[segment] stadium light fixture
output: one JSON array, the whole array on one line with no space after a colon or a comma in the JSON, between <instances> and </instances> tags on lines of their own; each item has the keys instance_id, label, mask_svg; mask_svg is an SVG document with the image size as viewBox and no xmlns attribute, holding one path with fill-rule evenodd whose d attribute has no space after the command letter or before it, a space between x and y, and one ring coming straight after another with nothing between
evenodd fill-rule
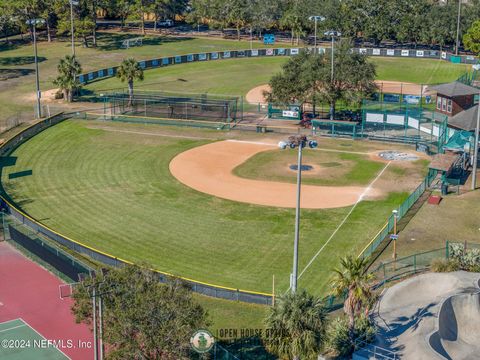
<instances>
[{"instance_id":1,"label":"stadium light fixture","mask_svg":"<svg viewBox=\"0 0 480 360\"><path fill-rule=\"evenodd\" d=\"M40 118L42 117L41 104L41 94L39 82L38 58L37 54L36 33L36 27L37 25L41 25L45 23L44 19L39 18L37 19L30 19L26 21L26 24L32 27L33 38L34 48L34 57L36 77L36 93L37 103L36 107L37 109L37 117Z\"/></svg>"},{"instance_id":2,"label":"stadium light fixture","mask_svg":"<svg viewBox=\"0 0 480 360\"><path fill-rule=\"evenodd\" d=\"M302 151L304 147L316 148L318 144L316 140L308 140L306 136L302 135L295 135L297 136L292 136L286 141L280 141L278 144L279 148L283 150L289 148L294 149L298 147L297 176L297 191L296 208L295 229L294 248L293 267L290 279L290 286L292 293L295 293L297 289L298 271L298 258L299 236L300 214L301 179L302 161Z\"/></svg>"},{"instance_id":3,"label":"stadium light fixture","mask_svg":"<svg viewBox=\"0 0 480 360\"><path fill-rule=\"evenodd\" d=\"M334 79L334 39L336 36L339 37L343 34L342 33L338 31L332 30L324 32L324 35L332 37L331 38L331 83L333 83ZM330 107L330 120L334 120L334 110L332 104Z\"/></svg>"},{"instance_id":4,"label":"stadium light fixture","mask_svg":"<svg viewBox=\"0 0 480 360\"><path fill-rule=\"evenodd\" d=\"M314 21L315 25L314 36L314 44L315 54L317 54L317 25L318 21L325 21L325 17L321 16L310 16L309 19L310 21Z\"/></svg>"}]
</instances>

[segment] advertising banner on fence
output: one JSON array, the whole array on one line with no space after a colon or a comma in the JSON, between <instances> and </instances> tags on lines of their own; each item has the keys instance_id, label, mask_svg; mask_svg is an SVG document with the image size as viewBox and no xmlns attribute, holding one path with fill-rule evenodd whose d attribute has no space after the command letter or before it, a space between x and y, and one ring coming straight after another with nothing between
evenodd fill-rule
<instances>
[{"instance_id":1,"label":"advertising banner on fence","mask_svg":"<svg viewBox=\"0 0 480 360\"><path fill-rule=\"evenodd\" d=\"M254 57L258 56L258 51L257 49L253 49L252 51L251 49L251 56Z\"/></svg>"},{"instance_id":2,"label":"advertising banner on fence","mask_svg":"<svg viewBox=\"0 0 480 360\"><path fill-rule=\"evenodd\" d=\"M298 118L299 114L298 111L287 110L283 110L282 112L282 116L284 117L293 118Z\"/></svg>"},{"instance_id":3,"label":"advertising banner on fence","mask_svg":"<svg viewBox=\"0 0 480 360\"><path fill-rule=\"evenodd\" d=\"M409 50L401 50L401 56L409 56Z\"/></svg>"},{"instance_id":4,"label":"advertising banner on fence","mask_svg":"<svg viewBox=\"0 0 480 360\"><path fill-rule=\"evenodd\" d=\"M299 53L299 49L297 48L293 48L291 49L290 50L290 55L298 55Z\"/></svg>"},{"instance_id":5,"label":"advertising banner on fence","mask_svg":"<svg viewBox=\"0 0 480 360\"><path fill-rule=\"evenodd\" d=\"M391 49L388 49L387 52L387 56L394 56L395 54L395 50Z\"/></svg>"},{"instance_id":6,"label":"advertising banner on fence","mask_svg":"<svg viewBox=\"0 0 480 360\"><path fill-rule=\"evenodd\" d=\"M381 55L381 53L380 49L373 49L372 51L372 55Z\"/></svg>"}]
</instances>

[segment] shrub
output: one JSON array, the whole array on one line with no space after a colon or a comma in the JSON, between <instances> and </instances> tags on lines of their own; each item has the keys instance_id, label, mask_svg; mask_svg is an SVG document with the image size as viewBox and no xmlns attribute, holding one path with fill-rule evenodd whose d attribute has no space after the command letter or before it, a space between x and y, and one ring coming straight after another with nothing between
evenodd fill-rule
<instances>
[{"instance_id":1,"label":"shrub","mask_svg":"<svg viewBox=\"0 0 480 360\"><path fill-rule=\"evenodd\" d=\"M327 329L327 335L326 348L340 357L347 357L353 353L355 344L350 340L349 332L348 319L343 317L338 317L332 321ZM376 329L368 317L363 314L356 318L355 325L355 331L354 338L369 343L375 339Z\"/></svg>"},{"instance_id":2,"label":"shrub","mask_svg":"<svg viewBox=\"0 0 480 360\"><path fill-rule=\"evenodd\" d=\"M431 264L431 270L434 272L449 272L456 271L460 269L460 264L457 260L453 259L434 259Z\"/></svg>"},{"instance_id":3,"label":"shrub","mask_svg":"<svg viewBox=\"0 0 480 360\"><path fill-rule=\"evenodd\" d=\"M456 261L459 265L459 269L469 271L473 271L470 269L477 269L480 265L480 249L475 248L471 249L465 249L464 244L460 243L449 243L449 249L450 259Z\"/></svg>"},{"instance_id":4,"label":"shrub","mask_svg":"<svg viewBox=\"0 0 480 360\"><path fill-rule=\"evenodd\" d=\"M466 270L467 269L477 266L480 266L480 249L473 248L475 249L471 249L467 250L463 257L462 262L462 264Z\"/></svg>"},{"instance_id":5,"label":"shrub","mask_svg":"<svg viewBox=\"0 0 480 360\"><path fill-rule=\"evenodd\" d=\"M367 316L362 315L358 318L357 318L355 326L355 339L363 341L369 343L373 342L375 339L376 332L376 328L375 327Z\"/></svg>"},{"instance_id":6,"label":"shrub","mask_svg":"<svg viewBox=\"0 0 480 360\"><path fill-rule=\"evenodd\" d=\"M327 349L335 353L340 356L347 356L353 352L353 345L350 340L348 326L348 322L346 318L342 318L338 317L332 321L327 329L327 341L326 345Z\"/></svg>"}]
</instances>

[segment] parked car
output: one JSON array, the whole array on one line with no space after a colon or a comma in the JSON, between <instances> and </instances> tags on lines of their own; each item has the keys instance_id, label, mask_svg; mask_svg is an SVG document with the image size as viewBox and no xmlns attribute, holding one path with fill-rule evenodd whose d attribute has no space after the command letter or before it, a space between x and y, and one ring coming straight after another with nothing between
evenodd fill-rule
<instances>
[{"instance_id":1,"label":"parked car","mask_svg":"<svg viewBox=\"0 0 480 360\"><path fill-rule=\"evenodd\" d=\"M173 27L174 25L174 21L170 19L165 19L167 20L161 20L157 22L157 26L162 27Z\"/></svg>"}]
</instances>

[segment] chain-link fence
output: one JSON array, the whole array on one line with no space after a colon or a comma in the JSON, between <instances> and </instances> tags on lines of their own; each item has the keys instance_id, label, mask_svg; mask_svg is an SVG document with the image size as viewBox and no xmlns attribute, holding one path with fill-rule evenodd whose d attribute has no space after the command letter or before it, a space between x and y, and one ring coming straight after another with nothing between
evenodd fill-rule
<instances>
[{"instance_id":1,"label":"chain-link fence","mask_svg":"<svg viewBox=\"0 0 480 360\"><path fill-rule=\"evenodd\" d=\"M69 281L74 282L78 281L80 274L90 274L92 270L89 266L62 250L40 235L36 233L30 228L20 223L14 218L4 213L0 213L3 228L4 240L9 241L26 252L44 265L50 270L62 278L67 277Z\"/></svg>"},{"instance_id":2,"label":"chain-link fence","mask_svg":"<svg viewBox=\"0 0 480 360\"><path fill-rule=\"evenodd\" d=\"M378 282L376 287L380 287L384 285L388 282L397 280L405 276L413 275L417 273L425 271L429 269L433 261L437 259L449 259L451 256L451 245L455 243L447 241L445 247L422 252L394 260L390 260L379 264L371 271L375 276ZM470 243L464 242L463 245L465 249L480 249L480 243Z\"/></svg>"},{"instance_id":3,"label":"chain-link fence","mask_svg":"<svg viewBox=\"0 0 480 360\"><path fill-rule=\"evenodd\" d=\"M423 194L428 187L430 186L437 175L437 171L431 169L423 181L407 198L397 209L397 221L403 218L408 211L417 201ZM392 213L388 218L386 224L382 228L372 240L362 251L359 256L366 258L371 256L375 252L382 242L384 242L388 236L394 228L395 220L395 215Z\"/></svg>"},{"instance_id":4,"label":"chain-link fence","mask_svg":"<svg viewBox=\"0 0 480 360\"><path fill-rule=\"evenodd\" d=\"M23 225L28 227L40 235L78 253L85 255L92 259L105 265L118 267L127 264L133 264L129 261L115 256L83 244L73 239L67 237L47 227L24 213L9 201L5 196L0 196L2 208L17 221ZM244 302L262 304L271 304L272 300L272 294L251 291L232 288L202 282L185 278L180 278L191 286L192 290L201 294L213 297ZM21 131L5 142L0 148L0 156L7 156L17 147L40 132L70 117L72 115L64 114L58 114L38 122ZM159 281L164 282L172 275L161 271L156 271Z\"/></svg>"}]
</instances>

